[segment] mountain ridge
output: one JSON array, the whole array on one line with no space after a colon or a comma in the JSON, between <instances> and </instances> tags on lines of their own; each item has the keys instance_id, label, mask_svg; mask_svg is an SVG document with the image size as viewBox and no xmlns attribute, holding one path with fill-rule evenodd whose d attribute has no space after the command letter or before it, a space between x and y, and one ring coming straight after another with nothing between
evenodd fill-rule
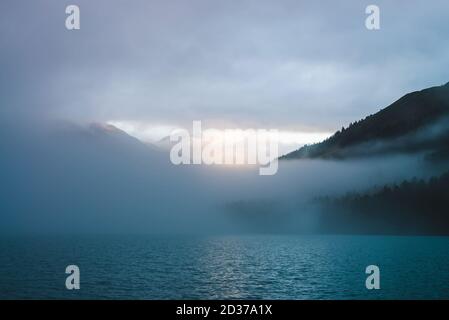
<instances>
[{"instance_id":1,"label":"mountain ridge","mask_svg":"<svg viewBox=\"0 0 449 320\"><path fill-rule=\"evenodd\" d=\"M406 94L385 108L374 114L368 116L361 120L351 123L347 128L343 128L327 139L319 143L311 145L306 145L295 151L281 157L279 159L331 158L345 158L357 155L357 152L353 152L349 149L371 142L387 142L413 134L426 127L434 124L445 117L449 117L449 82L444 85L432 87ZM413 143L407 142L407 144L397 148L397 151L411 147ZM444 141L449 137L448 133L444 132ZM383 151L378 150L379 153Z\"/></svg>"}]
</instances>

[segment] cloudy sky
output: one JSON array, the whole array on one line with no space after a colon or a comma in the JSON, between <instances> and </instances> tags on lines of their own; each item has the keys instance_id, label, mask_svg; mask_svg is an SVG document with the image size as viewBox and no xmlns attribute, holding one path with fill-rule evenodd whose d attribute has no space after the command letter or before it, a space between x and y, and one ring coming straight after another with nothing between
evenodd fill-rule
<instances>
[{"instance_id":1,"label":"cloudy sky","mask_svg":"<svg viewBox=\"0 0 449 320\"><path fill-rule=\"evenodd\" d=\"M214 127L269 128L291 131L331 132L384 107L407 92L449 82L449 0L420 0L403 1L357 0L334 1L268 0L163 0L91 0L47 1L1 0L0 5L0 115L7 119L48 117L79 122L139 122L155 129L192 125L192 120L200 120ZM365 7L376 3L381 9L381 30L371 32L365 28ZM69 31L65 29L65 7L70 4L79 5L81 13L81 30Z\"/></svg>"}]
</instances>

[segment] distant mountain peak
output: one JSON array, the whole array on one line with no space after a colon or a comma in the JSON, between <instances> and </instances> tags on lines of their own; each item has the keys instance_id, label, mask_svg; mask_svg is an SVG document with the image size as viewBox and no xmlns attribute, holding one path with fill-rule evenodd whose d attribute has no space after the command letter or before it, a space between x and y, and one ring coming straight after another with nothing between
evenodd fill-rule
<instances>
[{"instance_id":1,"label":"distant mountain peak","mask_svg":"<svg viewBox=\"0 0 449 320\"><path fill-rule=\"evenodd\" d=\"M90 129L96 131L111 133L119 133L129 135L124 131L111 124L106 123L94 122L89 125L89 127Z\"/></svg>"}]
</instances>

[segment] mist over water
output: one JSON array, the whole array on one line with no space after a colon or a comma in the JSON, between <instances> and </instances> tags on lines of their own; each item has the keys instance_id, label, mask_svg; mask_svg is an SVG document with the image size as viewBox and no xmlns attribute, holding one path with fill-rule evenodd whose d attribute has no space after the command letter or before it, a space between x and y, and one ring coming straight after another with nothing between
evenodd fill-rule
<instances>
[{"instance_id":1,"label":"mist over water","mask_svg":"<svg viewBox=\"0 0 449 320\"><path fill-rule=\"evenodd\" d=\"M270 176L259 176L258 166L240 166L172 165L169 160L169 154L143 144L139 141L111 127L96 125L86 127L67 123L54 124L50 126L3 126L0 141L3 156L0 168L4 182L0 188L6 199L1 204L2 231L9 233L24 232L55 233L108 233L112 232L145 233L257 232L261 231L288 232L312 231L317 219L312 202L315 197L339 195L356 190L362 190L415 177L427 177L437 173L440 169L427 163L422 156L393 155L386 157L351 160L314 160L280 161L277 174ZM250 228L259 224L271 224L270 228Z\"/></svg>"}]
</instances>

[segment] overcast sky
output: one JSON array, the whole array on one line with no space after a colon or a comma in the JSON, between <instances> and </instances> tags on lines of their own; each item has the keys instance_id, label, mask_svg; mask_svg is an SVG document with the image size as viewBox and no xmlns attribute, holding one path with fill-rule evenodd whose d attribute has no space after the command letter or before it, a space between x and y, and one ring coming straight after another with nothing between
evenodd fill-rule
<instances>
[{"instance_id":1,"label":"overcast sky","mask_svg":"<svg viewBox=\"0 0 449 320\"><path fill-rule=\"evenodd\" d=\"M190 0L186 1L160 0L105 1L95 0L46 1L1 0L0 5L0 105L2 117L13 119L20 115L32 118L41 115L82 122L101 121L139 121L155 125L188 125L193 120L202 120L214 125L302 130L331 131L379 110L407 92L449 82L449 1L351 0L342 1L260 0ZM365 7L376 3L381 9L381 30L371 32L365 28ZM70 4L78 4L81 11L81 30L69 31L65 29L65 7Z\"/></svg>"}]
</instances>

